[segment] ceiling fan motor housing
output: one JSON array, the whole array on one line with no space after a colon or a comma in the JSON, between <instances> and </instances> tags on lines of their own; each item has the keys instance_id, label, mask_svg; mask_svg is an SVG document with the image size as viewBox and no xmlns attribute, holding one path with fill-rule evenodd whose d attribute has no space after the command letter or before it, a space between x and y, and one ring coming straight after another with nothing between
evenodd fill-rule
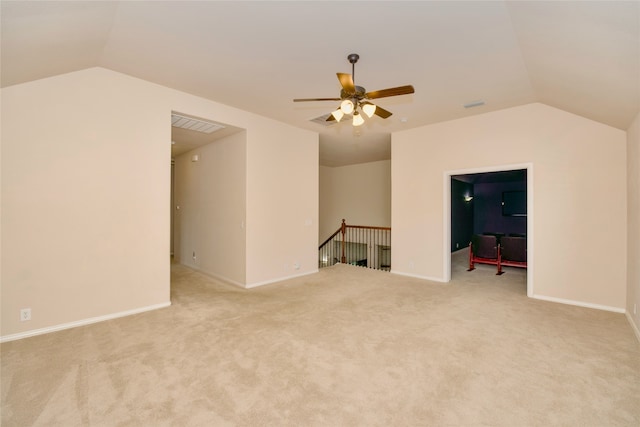
<instances>
[{"instance_id":1,"label":"ceiling fan motor housing","mask_svg":"<svg viewBox=\"0 0 640 427\"><path fill-rule=\"evenodd\" d=\"M355 90L355 92L351 93L347 92L343 89L341 89L341 94L340 92L341 99L348 99L355 98L359 100L364 98L366 93L366 91L364 87L358 86L354 86Z\"/></svg>"}]
</instances>

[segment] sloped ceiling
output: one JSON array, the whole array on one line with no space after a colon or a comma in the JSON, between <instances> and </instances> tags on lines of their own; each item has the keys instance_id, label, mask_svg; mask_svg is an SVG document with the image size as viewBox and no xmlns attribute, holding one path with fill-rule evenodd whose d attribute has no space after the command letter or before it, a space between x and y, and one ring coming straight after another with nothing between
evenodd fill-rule
<instances>
[{"instance_id":1,"label":"sloped ceiling","mask_svg":"<svg viewBox=\"0 0 640 427\"><path fill-rule=\"evenodd\" d=\"M220 102L320 133L320 156L322 165L334 166L389 159L391 132L538 101L626 131L640 108L640 2L513 1L437 2L366 1L254 2L120 1L55 2L1 1L2 87L91 67L100 66ZM373 118L357 129L348 120L328 127L310 120L336 109L337 102L292 103L293 98L339 97L340 86L335 72L352 73L347 54L359 53L355 82L370 91L409 84L415 86L415 94L375 100L378 105L394 113L389 119ZM484 105L466 110L462 104L484 99Z\"/></svg>"}]
</instances>

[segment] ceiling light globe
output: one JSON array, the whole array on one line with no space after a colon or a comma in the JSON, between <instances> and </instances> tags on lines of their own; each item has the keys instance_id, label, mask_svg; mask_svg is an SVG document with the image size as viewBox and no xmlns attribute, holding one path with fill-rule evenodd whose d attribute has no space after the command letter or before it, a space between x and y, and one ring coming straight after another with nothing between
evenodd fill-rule
<instances>
[{"instance_id":1,"label":"ceiling light globe","mask_svg":"<svg viewBox=\"0 0 640 427\"><path fill-rule=\"evenodd\" d=\"M359 126L363 124L364 122L364 120L361 115L356 112L353 117L353 126Z\"/></svg>"},{"instance_id":2,"label":"ceiling light globe","mask_svg":"<svg viewBox=\"0 0 640 427\"><path fill-rule=\"evenodd\" d=\"M354 106L353 102L349 99L347 99L342 101L340 108L344 114L351 114L354 110Z\"/></svg>"},{"instance_id":3,"label":"ceiling light globe","mask_svg":"<svg viewBox=\"0 0 640 427\"><path fill-rule=\"evenodd\" d=\"M363 112L370 118L373 116L376 110L376 105L369 103L365 104L362 107Z\"/></svg>"},{"instance_id":4,"label":"ceiling light globe","mask_svg":"<svg viewBox=\"0 0 640 427\"><path fill-rule=\"evenodd\" d=\"M337 122L341 122L340 121L344 115L344 113L340 110L342 109L337 109L331 113L334 118Z\"/></svg>"}]
</instances>

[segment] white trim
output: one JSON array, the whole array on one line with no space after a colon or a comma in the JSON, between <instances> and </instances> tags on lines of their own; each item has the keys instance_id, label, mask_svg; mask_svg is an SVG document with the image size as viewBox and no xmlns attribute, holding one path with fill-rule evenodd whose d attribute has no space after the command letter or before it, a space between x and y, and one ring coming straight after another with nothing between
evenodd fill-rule
<instances>
[{"instance_id":1,"label":"white trim","mask_svg":"<svg viewBox=\"0 0 640 427\"><path fill-rule=\"evenodd\" d=\"M226 277L224 276L218 275L199 268L195 266L186 264L179 264L182 266L186 267L204 275L212 278L238 287L245 288L245 285L242 283Z\"/></svg>"},{"instance_id":2,"label":"white trim","mask_svg":"<svg viewBox=\"0 0 640 427\"><path fill-rule=\"evenodd\" d=\"M190 265L186 264L180 264L180 265L188 268L212 278L231 285L239 287L245 289L249 289L286 280L294 278L308 275L318 273L318 269L312 271L274 279L266 281L249 284L244 284L235 280L206 271L195 266Z\"/></svg>"},{"instance_id":3,"label":"white trim","mask_svg":"<svg viewBox=\"0 0 640 427\"><path fill-rule=\"evenodd\" d=\"M401 272L396 270L390 270L391 274L395 274L397 275L415 278L434 282L443 283L448 283L448 281L446 281L441 278L437 278L418 275L410 273Z\"/></svg>"},{"instance_id":4,"label":"white trim","mask_svg":"<svg viewBox=\"0 0 640 427\"><path fill-rule=\"evenodd\" d=\"M34 336L40 335L92 324L100 322L128 316L154 310L169 307L172 302L168 302L124 311L102 316L94 317L72 322L57 325L4 336L0 337L0 343L17 340Z\"/></svg>"},{"instance_id":5,"label":"white trim","mask_svg":"<svg viewBox=\"0 0 640 427\"><path fill-rule=\"evenodd\" d=\"M533 163L529 163L527 167L527 296L531 298L534 294L534 279L533 277L535 253L534 246L535 239L534 228L534 186Z\"/></svg>"},{"instance_id":6,"label":"white trim","mask_svg":"<svg viewBox=\"0 0 640 427\"><path fill-rule=\"evenodd\" d=\"M545 301L570 305L588 308L601 310L619 313L624 313L626 312L624 308L614 307L597 304L589 303L578 301L546 296L542 295L533 295L532 298Z\"/></svg>"},{"instance_id":7,"label":"white trim","mask_svg":"<svg viewBox=\"0 0 640 427\"><path fill-rule=\"evenodd\" d=\"M448 283L451 279L451 249L450 251L451 243L451 176L452 174L445 171L443 177L443 195L444 199L443 204L443 245L444 249L443 254L443 277L442 281Z\"/></svg>"},{"instance_id":8,"label":"white trim","mask_svg":"<svg viewBox=\"0 0 640 427\"><path fill-rule=\"evenodd\" d=\"M523 163L455 170L444 171L443 174L443 239L443 281L449 282L451 277L451 176L480 173L507 171L521 169L527 169L527 296L531 298L534 297L534 259L535 255L534 248L534 188L533 163Z\"/></svg>"},{"instance_id":9,"label":"white trim","mask_svg":"<svg viewBox=\"0 0 640 427\"><path fill-rule=\"evenodd\" d=\"M288 276L270 280L245 285L245 288L248 289L275 283L295 278L309 275L314 274L320 271L317 269L309 272L306 272Z\"/></svg>"},{"instance_id":10,"label":"white trim","mask_svg":"<svg viewBox=\"0 0 640 427\"><path fill-rule=\"evenodd\" d=\"M628 320L635 334L639 342L640 340L640 330L636 324L635 324L631 315L627 310L625 313Z\"/></svg>"}]
</instances>

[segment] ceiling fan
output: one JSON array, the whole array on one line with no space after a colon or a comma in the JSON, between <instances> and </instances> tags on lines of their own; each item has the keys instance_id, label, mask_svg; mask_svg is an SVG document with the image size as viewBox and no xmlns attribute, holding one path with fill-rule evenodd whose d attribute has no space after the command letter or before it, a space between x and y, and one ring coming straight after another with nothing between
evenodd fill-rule
<instances>
[{"instance_id":1,"label":"ceiling fan","mask_svg":"<svg viewBox=\"0 0 640 427\"><path fill-rule=\"evenodd\" d=\"M326 121L340 121L344 115L353 114L353 126L359 126L365 122L359 110L371 118L374 114L384 119L390 117L392 113L368 101L379 98L415 93L413 86L409 85L368 92L367 93L364 87L355 85L355 65L359 58L359 54L351 53L347 58L352 65L352 74L340 73L336 73L342 87L339 98L316 98L294 99L293 102L324 101L341 101L339 108L332 112L329 116Z\"/></svg>"}]
</instances>

